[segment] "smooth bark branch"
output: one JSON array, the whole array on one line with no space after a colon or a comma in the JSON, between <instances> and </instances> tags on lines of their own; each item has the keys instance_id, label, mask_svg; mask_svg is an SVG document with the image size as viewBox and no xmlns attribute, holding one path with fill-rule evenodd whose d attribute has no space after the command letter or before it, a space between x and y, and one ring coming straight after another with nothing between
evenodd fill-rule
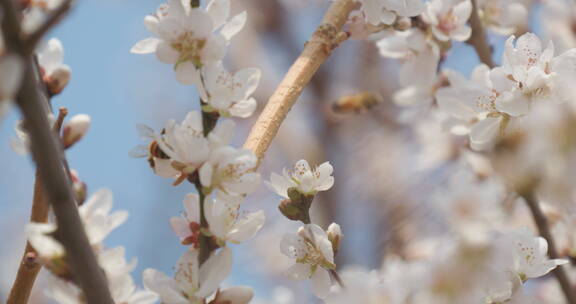
<instances>
[{"instance_id":1,"label":"smooth bark branch","mask_svg":"<svg viewBox=\"0 0 576 304\"><path fill-rule=\"evenodd\" d=\"M16 304L27 303L36 277L41 268L40 264L34 261L30 261L30 258L34 258L36 251L32 247L28 241L18 270L17 275L7 301L7 304ZM34 188L33 201L30 222L38 222L42 223L47 221L49 210L48 204L45 199L40 181L38 172L36 172L36 178Z\"/></svg>"},{"instance_id":2,"label":"smooth bark branch","mask_svg":"<svg viewBox=\"0 0 576 304\"><path fill-rule=\"evenodd\" d=\"M113 304L104 273L100 268L84 230L77 208L71 184L66 175L62 161L62 146L49 125L46 108L46 101L41 92L41 85L35 68L33 55L23 41L16 11L11 0L0 0L0 4L3 12L2 27L8 51L21 56L24 62L24 76L21 87L16 100L24 118L27 131L30 137L32 155L37 165L37 170L42 187L45 191L47 201L51 204L57 221L58 229L55 235L63 245L67 253L67 260L70 266L73 278L83 291L87 302L91 304Z\"/></svg>"},{"instance_id":3,"label":"smooth bark branch","mask_svg":"<svg viewBox=\"0 0 576 304\"><path fill-rule=\"evenodd\" d=\"M471 0L473 8L470 18L470 25L472 29L472 34L467 43L473 46L481 62L492 68L495 66L494 62L492 58L492 51L491 47L488 42L486 34L478 13L478 9L477 0Z\"/></svg>"},{"instance_id":4,"label":"smooth bark branch","mask_svg":"<svg viewBox=\"0 0 576 304\"><path fill-rule=\"evenodd\" d=\"M304 49L289 70L287 74L269 100L252 129L243 147L252 150L258 158L261 160L277 133L282 122L306 86L322 64L330 55L332 50L341 42L343 33L340 31L348 18L349 13L356 8L356 2L352 0L337 0L332 3L325 15L321 24L315 31L311 38L305 45Z\"/></svg>"},{"instance_id":5,"label":"smooth bark branch","mask_svg":"<svg viewBox=\"0 0 576 304\"><path fill-rule=\"evenodd\" d=\"M535 223L538 228L540 235L548 242L548 254L551 259L557 259L561 258L556 247L555 241L550 230L549 224L538 202L533 193L524 194L523 197L532 214ZM558 281L566 299L566 303L571 304L576 304L576 295L567 275L564 268L562 266L558 266L552 271Z\"/></svg>"}]
</instances>

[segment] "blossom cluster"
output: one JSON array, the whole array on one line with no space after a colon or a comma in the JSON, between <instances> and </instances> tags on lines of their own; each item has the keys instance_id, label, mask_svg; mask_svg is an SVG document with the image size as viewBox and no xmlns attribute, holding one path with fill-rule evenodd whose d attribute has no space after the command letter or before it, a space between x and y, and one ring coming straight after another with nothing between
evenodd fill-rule
<instances>
[{"instance_id":1,"label":"blossom cluster","mask_svg":"<svg viewBox=\"0 0 576 304\"><path fill-rule=\"evenodd\" d=\"M145 18L145 26L155 36L140 41L131 49L131 53L142 54L154 53L161 62L172 65L178 82L196 87L200 100L201 111L190 111L180 123L170 119L159 133L144 125L139 126L141 136L149 141L148 145L138 148L133 154L147 157L152 168L157 175L174 180L174 186L187 181L195 186L198 193L188 193L184 199L184 211L182 216L170 219L172 228L182 244L188 247L176 265L174 278L154 269L147 269L144 273L144 282L147 288L156 292L163 303L219 303L242 304L251 301L252 291L247 287L232 287L220 290L220 285L230 274L232 266L232 253L227 243L239 244L253 237L264 224L265 216L263 211L241 212L240 207L246 195L254 191L260 182L260 176L255 170L259 161L251 151L237 148L230 144L236 123L227 119L218 121L222 117L249 117L256 109L256 101L252 96L260 81L260 70L256 68L245 68L233 73L227 70L223 62L226 50L232 39L246 24L247 12L230 17L230 0L212 0L204 7L192 7L190 1L170 0L158 8L156 13Z\"/></svg>"},{"instance_id":2,"label":"blossom cluster","mask_svg":"<svg viewBox=\"0 0 576 304\"><path fill-rule=\"evenodd\" d=\"M145 289L137 289L130 273L136 266L136 260L126 261L124 247L106 248L103 243L104 239L117 227L127 220L128 215L127 211L117 211L110 213L112 206L112 192L106 189L96 191L85 203L78 208L84 229L87 235L89 242L97 257L98 263L105 273L113 299L117 303L129 303L138 304L155 303L158 297L155 293ZM53 223L37 223L31 222L26 228L26 233L30 243L37 253L36 259L49 270L52 274L49 278L46 295L59 303L84 303L85 297L79 287L73 283L72 274L67 263L67 254L63 246L57 239L57 225Z\"/></svg>"}]
</instances>

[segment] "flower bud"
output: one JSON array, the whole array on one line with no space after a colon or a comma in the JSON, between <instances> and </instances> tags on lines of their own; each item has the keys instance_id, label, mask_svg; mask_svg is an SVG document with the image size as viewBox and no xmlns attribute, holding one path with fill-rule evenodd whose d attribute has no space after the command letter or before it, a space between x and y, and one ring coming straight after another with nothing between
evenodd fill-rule
<instances>
[{"instance_id":1,"label":"flower bud","mask_svg":"<svg viewBox=\"0 0 576 304\"><path fill-rule=\"evenodd\" d=\"M217 293L216 297L209 304L246 304L250 302L253 297L253 292L252 288L243 286L234 287L228 288L222 291Z\"/></svg>"},{"instance_id":2,"label":"flower bud","mask_svg":"<svg viewBox=\"0 0 576 304\"><path fill-rule=\"evenodd\" d=\"M329 240L332 244L332 246L334 254L336 254L340 246L341 240L343 236L342 232L341 231L340 225L336 224L337 223L333 223L331 224L330 224L327 230L327 235Z\"/></svg>"},{"instance_id":3,"label":"flower bud","mask_svg":"<svg viewBox=\"0 0 576 304\"><path fill-rule=\"evenodd\" d=\"M81 139L86 133L90 125L90 120L91 122L90 116L83 114L79 114L71 118L64 128L63 135L63 142L65 148L69 148Z\"/></svg>"},{"instance_id":4,"label":"flower bud","mask_svg":"<svg viewBox=\"0 0 576 304\"><path fill-rule=\"evenodd\" d=\"M70 69L66 66L62 66L53 71L50 75L45 76L43 80L51 97L62 92L62 90L66 87L69 82L71 77L71 73Z\"/></svg>"},{"instance_id":5,"label":"flower bud","mask_svg":"<svg viewBox=\"0 0 576 304\"><path fill-rule=\"evenodd\" d=\"M281 202L279 206L279 209L284 216L291 220L297 221L301 221L306 224L310 223L309 209L310 209L314 196L315 195L307 195L300 192L297 187L293 187L288 189L288 195L289 199L286 199Z\"/></svg>"},{"instance_id":6,"label":"flower bud","mask_svg":"<svg viewBox=\"0 0 576 304\"><path fill-rule=\"evenodd\" d=\"M83 204L87 197L87 185L80 179L78 174L76 170L71 170L70 174L71 174L72 183L75 196L77 204L80 206Z\"/></svg>"}]
</instances>

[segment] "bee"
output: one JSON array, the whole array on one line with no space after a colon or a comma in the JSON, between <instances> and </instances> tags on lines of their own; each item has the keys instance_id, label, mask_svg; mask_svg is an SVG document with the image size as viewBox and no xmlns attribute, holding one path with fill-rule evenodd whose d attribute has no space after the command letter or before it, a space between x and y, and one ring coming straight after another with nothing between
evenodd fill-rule
<instances>
[{"instance_id":1,"label":"bee","mask_svg":"<svg viewBox=\"0 0 576 304\"><path fill-rule=\"evenodd\" d=\"M361 92L356 94L343 96L336 101L332 104L332 108L334 112L342 114L347 113L363 113L377 105L382 100L381 96L375 93L369 92Z\"/></svg>"},{"instance_id":2,"label":"bee","mask_svg":"<svg viewBox=\"0 0 576 304\"><path fill-rule=\"evenodd\" d=\"M139 145L130 151L129 156L135 158L142 158L146 157L151 167L154 168L154 158L163 159L169 159L169 157L159 146L154 135L153 129L147 126L142 124L138 124L137 127L138 132L141 139L150 142L148 145ZM165 134L165 130L162 130L161 134Z\"/></svg>"}]
</instances>

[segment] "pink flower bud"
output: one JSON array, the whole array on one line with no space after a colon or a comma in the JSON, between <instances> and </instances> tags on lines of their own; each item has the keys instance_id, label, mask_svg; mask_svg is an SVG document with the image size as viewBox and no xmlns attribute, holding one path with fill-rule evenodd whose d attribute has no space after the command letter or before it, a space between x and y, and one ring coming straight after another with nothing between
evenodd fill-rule
<instances>
[{"instance_id":1,"label":"pink flower bud","mask_svg":"<svg viewBox=\"0 0 576 304\"><path fill-rule=\"evenodd\" d=\"M83 114L73 116L64 127L63 136L64 147L69 148L81 139L86 133L90 125L90 120L91 122L90 116Z\"/></svg>"}]
</instances>

